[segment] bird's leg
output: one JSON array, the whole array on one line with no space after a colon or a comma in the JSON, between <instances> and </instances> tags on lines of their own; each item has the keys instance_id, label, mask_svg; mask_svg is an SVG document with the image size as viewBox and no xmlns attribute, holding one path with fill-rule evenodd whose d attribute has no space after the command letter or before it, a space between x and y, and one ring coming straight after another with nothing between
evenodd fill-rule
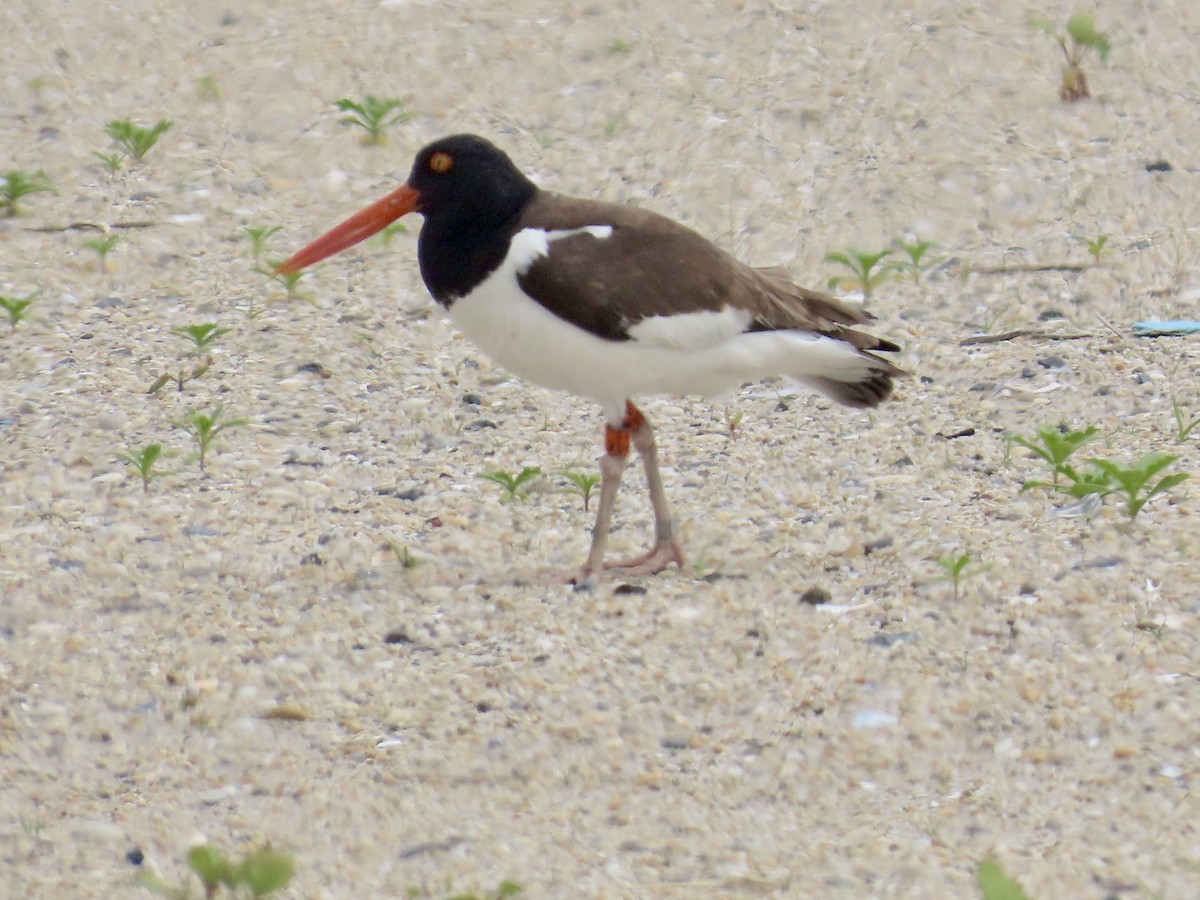
<instances>
[{"instance_id":1,"label":"bird's leg","mask_svg":"<svg viewBox=\"0 0 1200 900\"><path fill-rule=\"evenodd\" d=\"M601 476L601 488L591 546L586 563L575 581L576 589L586 589L595 586L598 575L604 568L603 559L616 496L624 470L627 465L631 436L630 429L623 422L619 425L606 424L605 435L605 454L598 460Z\"/></svg>"},{"instance_id":2,"label":"bird's leg","mask_svg":"<svg viewBox=\"0 0 1200 900\"><path fill-rule=\"evenodd\" d=\"M586 562L575 583L578 590L594 587L599 573L605 569L621 569L627 574L655 574L673 562L682 568L685 564L685 558L673 525L658 465L657 450L652 428L639 409L627 400L625 417L619 425L607 424L605 432L605 455L600 458L601 488L591 548ZM649 551L635 558L613 563L604 563L604 555L616 496L628 458L631 442L644 464L655 520L655 544Z\"/></svg>"},{"instance_id":3,"label":"bird's leg","mask_svg":"<svg viewBox=\"0 0 1200 900\"><path fill-rule=\"evenodd\" d=\"M642 460L650 493L655 523L655 544L648 552L632 559L608 564L606 568L620 568L631 574L651 574L659 572L673 562L681 568L685 566L685 557L673 524L658 464L657 449L652 428L640 410L631 402L627 401L624 424L629 430L632 443Z\"/></svg>"}]
</instances>

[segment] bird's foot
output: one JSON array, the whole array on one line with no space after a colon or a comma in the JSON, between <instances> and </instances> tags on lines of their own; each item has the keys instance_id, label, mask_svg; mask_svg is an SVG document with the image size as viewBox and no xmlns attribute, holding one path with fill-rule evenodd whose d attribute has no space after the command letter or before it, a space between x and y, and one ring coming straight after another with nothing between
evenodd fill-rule
<instances>
[{"instance_id":1,"label":"bird's foot","mask_svg":"<svg viewBox=\"0 0 1200 900\"><path fill-rule=\"evenodd\" d=\"M606 570L621 570L622 574L633 575L656 574L666 568L673 562L682 569L687 564L681 545L676 538L666 538L658 541L652 549L634 558L615 562L606 562L604 566Z\"/></svg>"},{"instance_id":2,"label":"bird's foot","mask_svg":"<svg viewBox=\"0 0 1200 900\"><path fill-rule=\"evenodd\" d=\"M673 563L682 569L686 564L686 558L678 540L672 537L659 540L654 547L645 553L630 559L604 563L603 571L617 571L624 575L631 576L657 574ZM600 573L585 564L571 580L576 590L589 590L597 586Z\"/></svg>"}]
</instances>

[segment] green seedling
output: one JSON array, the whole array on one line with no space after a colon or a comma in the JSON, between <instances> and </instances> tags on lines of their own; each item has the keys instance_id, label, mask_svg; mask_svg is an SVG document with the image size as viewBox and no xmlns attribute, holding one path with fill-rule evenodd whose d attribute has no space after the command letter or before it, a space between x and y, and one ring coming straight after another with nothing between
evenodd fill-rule
<instances>
[{"instance_id":1,"label":"green seedling","mask_svg":"<svg viewBox=\"0 0 1200 900\"><path fill-rule=\"evenodd\" d=\"M194 411L189 412L183 421L172 422L173 426L188 432L196 442L198 450L197 457L200 470L204 472L208 453L214 449L217 437L227 430L248 425L248 419L234 419L222 421L223 407L218 407L213 413L207 414Z\"/></svg>"},{"instance_id":2,"label":"green seedling","mask_svg":"<svg viewBox=\"0 0 1200 900\"><path fill-rule=\"evenodd\" d=\"M1100 431L1095 425L1081 431L1070 431L1064 432L1053 426L1047 426L1038 430L1035 439L1014 435L1009 438L1011 442L1030 451L1048 465L1052 473L1052 484L1048 485L1042 482L1029 481L1022 485L1023 491L1033 487L1058 487L1060 476L1065 476L1074 483L1080 478L1067 461L1080 447L1100 437Z\"/></svg>"},{"instance_id":3,"label":"green seedling","mask_svg":"<svg viewBox=\"0 0 1200 900\"><path fill-rule=\"evenodd\" d=\"M266 249L266 243L269 238L283 229L282 225L257 227L253 226L243 226L243 232L245 236L251 243L251 255L256 265L258 265L262 256Z\"/></svg>"},{"instance_id":4,"label":"green seedling","mask_svg":"<svg viewBox=\"0 0 1200 900\"><path fill-rule=\"evenodd\" d=\"M294 858L289 854L273 850L269 847L250 853L238 862L232 861L213 845L205 844L191 848L187 857L188 866L202 883L205 898L215 898L222 887L226 888L230 897L264 897L287 886L293 877L295 866ZM152 873L144 872L135 880L138 885L173 900L188 900L192 894L186 887L174 888Z\"/></svg>"},{"instance_id":5,"label":"green seedling","mask_svg":"<svg viewBox=\"0 0 1200 900\"><path fill-rule=\"evenodd\" d=\"M381 248L386 248L396 235L408 233L408 229L403 223L397 222L386 227L376 234L370 241Z\"/></svg>"},{"instance_id":6,"label":"green seedling","mask_svg":"<svg viewBox=\"0 0 1200 900\"><path fill-rule=\"evenodd\" d=\"M97 151L93 151L93 155L99 160L104 167L114 173L121 170L123 166L125 155L120 152L102 153Z\"/></svg>"},{"instance_id":7,"label":"green seedling","mask_svg":"<svg viewBox=\"0 0 1200 900\"><path fill-rule=\"evenodd\" d=\"M505 471L497 470L485 473L479 476L481 479L493 482L500 486L504 492L503 498L505 502L519 500L523 501L528 499L528 494L522 487L541 475L541 469L537 467L525 467L518 473L514 475Z\"/></svg>"},{"instance_id":8,"label":"green seedling","mask_svg":"<svg viewBox=\"0 0 1200 900\"><path fill-rule=\"evenodd\" d=\"M730 407L726 407L724 411L724 419L728 436L730 439L735 438L738 430L744 418L744 410L735 410Z\"/></svg>"},{"instance_id":9,"label":"green seedling","mask_svg":"<svg viewBox=\"0 0 1200 900\"><path fill-rule=\"evenodd\" d=\"M1176 440L1180 443L1185 442L1200 424L1200 416L1189 420L1174 395L1172 395L1172 412L1176 427ZM3 298L0 298L1 304Z\"/></svg>"},{"instance_id":10,"label":"green seedling","mask_svg":"<svg viewBox=\"0 0 1200 900\"><path fill-rule=\"evenodd\" d=\"M982 893L983 900L1029 900L1028 895L1017 881L1006 874L1000 865L995 860L985 860L979 864L976 870L976 881Z\"/></svg>"},{"instance_id":11,"label":"green seedling","mask_svg":"<svg viewBox=\"0 0 1200 900\"><path fill-rule=\"evenodd\" d=\"M627 54L631 52L633 48L632 44L619 38L615 38L607 45L606 50L609 55L618 55Z\"/></svg>"},{"instance_id":12,"label":"green seedling","mask_svg":"<svg viewBox=\"0 0 1200 900\"><path fill-rule=\"evenodd\" d=\"M875 288L892 277L893 269L887 265L881 266L881 261L894 252L891 248L875 253L869 253L850 247L846 252L828 252L824 260L845 266L851 271L851 275L834 276L828 280L828 288L855 290L861 292L865 300L870 298Z\"/></svg>"},{"instance_id":13,"label":"green seedling","mask_svg":"<svg viewBox=\"0 0 1200 900\"><path fill-rule=\"evenodd\" d=\"M1151 452L1143 456L1130 467L1105 459L1091 459L1091 463L1109 486L1104 493L1121 495L1124 499L1124 513L1132 520L1136 518L1149 500L1179 485L1190 477L1190 473L1180 472L1164 476L1152 485L1153 478L1180 458L1176 455L1159 452Z\"/></svg>"},{"instance_id":14,"label":"green seedling","mask_svg":"<svg viewBox=\"0 0 1200 900\"><path fill-rule=\"evenodd\" d=\"M1082 65L1085 53L1090 49L1096 53L1101 61L1106 61L1111 49L1111 42L1107 36L1097 31L1094 18L1090 13L1077 13L1068 17L1064 34L1055 23L1047 19L1038 19L1033 22L1035 27L1054 38L1062 49L1065 59L1059 93L1060 98L1065 101L1078 101L1091 96L1086 73Z\"/></svg>"},{"instance_id":15,"label":"green seedling","mask_svg":"<svg viewBox=\"0 0 1200 900\"><path fill-rule=\"evenodd\" d=\"M107 123L105 130L121 152L136 161L140 161L157 142L162 135L172 127L172 121L163 119L150 127L144 127L128 120L115 120Z\"/></svg>"},{"instance_id":16,"label":"green seedling","mask_svg":"<svg viewBox=\"0 0 1200 900\"><path fill-rule=\"evenodd\" d=\"M503 880L493 889L480 894L474 891L446 894L441 891L434 893L422 887L412 886L406 889L405 894L410 900L507 900L523 893L523 888L518 883L508 880Z\"/></svg>"},{"instance_id":17,"label":"green seedling","mask_svg":"<svg viewBox=\"0 0 1200 900\"><path fill-rule=\"evenodd\" d=\"M0 213L5 217L14 217L20 213L18 202L24 198L36 193L57 192L43 169L27 171L13 169L0 175Z\"/></svg>"},{"instance_id":18,"label":"green seedling","mask_svg":"<svg viewBox=\"0 0 1200 900\"><path fill-rule=\"evenodd\" d=\"M369 145L381 145L386 143L386 131L398 123L412 119L412 114L403 110L404 101L394 98L380 98L367 94L360 103L347 98L333 102L337 109L346 114L339 120L342 124L360 127L366 132L362 142Z\"/></svg>"},{"instance_id":19,"label":"green seedling","mask_svg":"<svg viewBox=\"0 0 1200 900\"><path fill-rule=\"evenodd\" d=\"M280 272L278 267L282 265L283 260L273 260L268 262L267 267L258 267L256 270L282 285L285 289L289 299L295 299L302 296L297 287L307 271L289 272Z\"/></svg>"},{"instance_id":20,"label":"green seedling","mask_svg":"<svg viewBox=\"0 0 1200 900\"><path fill-rule=\"evenodd\" d=\"M192 354L195 355L208 350L218 338L232 331L232 328L220 326L216 323L209 322L207 323L195 324L173 328L172 333L182 336L193 342Z\"/></svg>"},{"instance_id":21,"label":"green seedling","mask_svg":"<svg viewBox=\"0 0 1200 900\"><path fill-rule=\"evenodd\" d=\"M120 236L115 234L111 234L104 237L92 239L83 242L83 246L96 252L99 258L100 271L103 273L107 271L107 258L112 251L120 241Z\"/></svg>"},{"instance_id":22,"label":"green seedling","mask_svg":"<svg viewBox=\"0 0 1200 900\"><path fill-rule=\"evenodd\" d=\"M1102 263L1102 258L1106 251L1106 246L1109 240L1108 235L1101 235L1093 239L1084 239L1084 243L1088 252L1093 257L1093 264L1098 266Z\"/></svg>"},{"instance_id":23,"label":"green seedling","mask_svg":"<svg viewBox=\"0 0 1200 900\"><path fill-rule=\"evenodd\" d=\"M209 102L213 102L220 99L220 90L216 78L211 75L206 75L201 77L197 80L196 87L196 92L198 99Z\"/></svg>"},{"instance_id":24,"label":"green seedling","mask_svg":"<svg viewBox=\"0 0 1200 900\"><path fill-rule=\"evenodd\" d=\"M991 567L984 565L971 566L971 555L966 553L956 555L947 555L934 560L943 573L935 581L950 581L953 589L953 599L957 602L961 597L961 583L969 578L987 571Z\"/></svg>"},{"instance_id":25,"label":"green seedling","mask_svg":"<svg viewBox=\"0 0 1200 900\"><path fill-rule=\"evenodd\" d=\"M207 356L189 370L185 368L172 373L165 373L159 376L147 390L147 394L155 394L167 384L173 381L176 383L178 392L183 392L187 383L206 374L212 363L212 356Z\"/></svg>"},{"instance_id":26,"label":"green seedling","mask_svg":"<svg viewBox=\"0 0 1200 900\"><path fill-rule=\"evenodd\" d=\"M128 465L131 470L141 478L143 485L144 492L148 492L151 480L162 473L155 471L154 467L163 454L162 444L153 443L140 450L118 451L116 456Z\"/></svg>"},{"instance_id":27,"label":"green seedling","mask_svg":"<svg viewBox=\"0 0 1200 900\"><path fill-rule=\"evenodd\" d=\"M887 268L907 274L919 285L924 272L941 263L945 257L926 259L928 252L938 245L934 241L922 241L906 242L898 239L893 241L893 247L905 254L909 259L890 263Z\"/></svg>"},{"instance_id":28,"label":"green seedling","mask_svg":"<svg viewBox=\"0 0 1200 900\"><path fill-rule=\"evenodd\" d=\"M35 300L37 290L21 298L0 296L0 307L8 317L11 332L15 332L17 325L25 319L27 310Z\"/></svg>"},{"instance_id":29,"label":"green seedling","mask_svg":"<svg viewBox=\"0 0 1200 900\"><path fill-rule=\"evenodd\" d=\"M584 511L589 511L590 498L595 488L601 482L601 476L593 472L585 472L568 466L568 468L558 472L569 484L567 492L577 494L581 497Z\"/></svg>"},{"instance_id":30,"label":"green seedling","mask_svg":"<svg viewBox=\"0 0 1200 900\"><path fill-rule=\"evenodd\" d=\"M424 561L412 553L408 547L391 540L387 540L386 544L404 570L413 570L420 566Z\"/></svg>"}]
</instances>

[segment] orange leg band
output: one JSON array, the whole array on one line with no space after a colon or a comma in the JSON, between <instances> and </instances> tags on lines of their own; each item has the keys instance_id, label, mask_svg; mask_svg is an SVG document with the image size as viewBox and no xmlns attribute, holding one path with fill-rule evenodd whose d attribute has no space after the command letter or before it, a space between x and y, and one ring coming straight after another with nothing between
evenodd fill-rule
<instances>
[{"instance_id":1,"label":"orange leg band","mask_svg":"<svg viewBox=\"0 0 1200 900\"><path fill-rule=\"evenodd\" d=\"M605 434L605 453L611 456L624 457L628 455L631 443L631 434L646 425L646 419L640 410L631 402L627 400L626 407L626 415L619 426L606 425Z\"/></svg>"}]
</instances>

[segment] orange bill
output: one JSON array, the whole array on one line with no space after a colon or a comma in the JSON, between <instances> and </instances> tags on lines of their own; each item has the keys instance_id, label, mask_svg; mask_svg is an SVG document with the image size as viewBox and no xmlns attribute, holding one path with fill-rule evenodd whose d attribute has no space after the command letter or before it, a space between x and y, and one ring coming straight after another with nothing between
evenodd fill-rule
<instances>
[{"instance_id":1,"label":"orange bill","mask_svg":"<svg viewBox=\"0 0 1200 900\"><path fill-rule=\"evenodd\" d=\"M357 213L325 234L313 241L277 267L276 274L292 275L326 258L342 251L372 236L404 215L420 210L420 193L405 184L390 194Z\"/></svg>"}]
</instances>

